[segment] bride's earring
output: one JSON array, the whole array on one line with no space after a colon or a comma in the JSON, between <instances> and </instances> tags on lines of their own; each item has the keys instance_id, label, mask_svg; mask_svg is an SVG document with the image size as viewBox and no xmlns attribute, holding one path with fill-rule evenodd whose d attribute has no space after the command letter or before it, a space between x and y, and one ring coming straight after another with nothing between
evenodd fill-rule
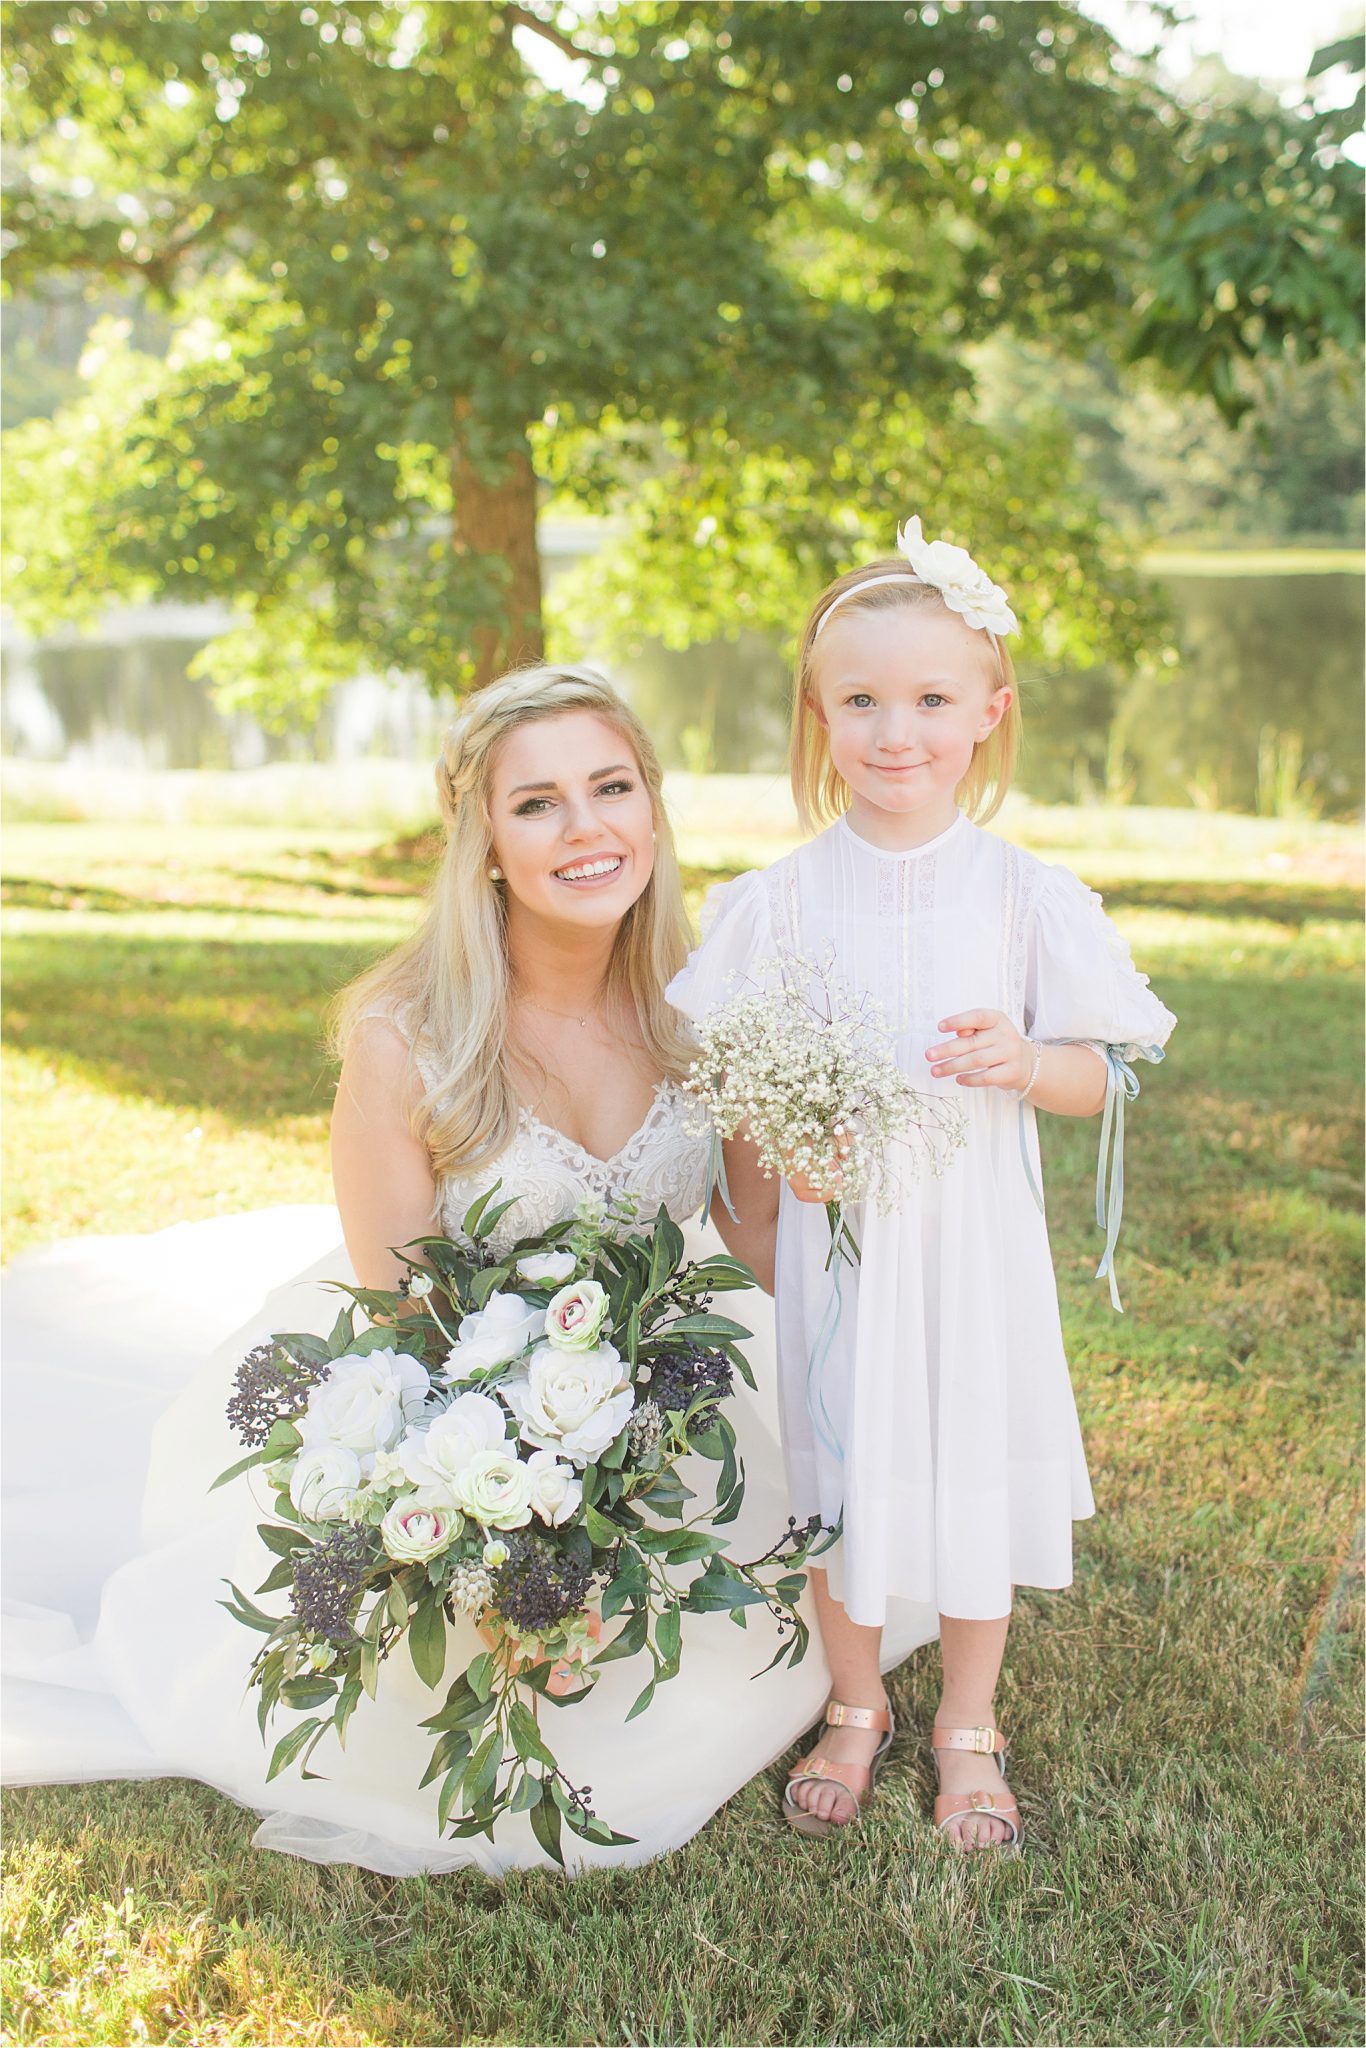
<instances>
[{"instance_id":1,"label":"bride's earring","mask_svg":"<svg viewBox=\"0 0 1366 2048\"><path fill-rule=\"evenodd\" d=\"M504 879L503 871L496 865L490 867L487 872L489 881L497 883Z\"/></svg>"}]
</instances>

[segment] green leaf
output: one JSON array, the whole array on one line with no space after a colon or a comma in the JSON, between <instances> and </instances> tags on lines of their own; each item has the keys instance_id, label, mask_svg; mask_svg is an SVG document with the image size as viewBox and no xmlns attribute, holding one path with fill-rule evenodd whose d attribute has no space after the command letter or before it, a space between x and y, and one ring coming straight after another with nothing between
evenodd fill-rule
<instances>
[{"instance_id":1,"label":"green leaf","mask_svg":"<svg viewBox=\"0 0 1366 2048\"><path fill-rule=\"evenodd\" d=\"M440 1830L444 1831L452 1809L461 1793L462 1785L470 1766L461 1762L448 1771L438 1797L438 1825Z\"/></svg>"},{"instance_id":2,"label":"green leaf","mask_svg":"<svg viewBox=\"0 0 1366 2048\"><path fill-rule=\"evenodd\" d=\"M642 1604L630 1617L620 1632L611 1642L594 1653L592 1660L595 1667L635 1655L644 1647L647 1637L650 1611Z\"/></svg>"},{"instance_id":3,"label":"green leaf","mask_svg":"<svg viewBox=\"0 0 1366 2048\"><path fill-rule=\"evenodd\" d=\"M556 1761L553 1754L546 1745L533 1715L520 1701L514 1701L509 1708L509 1728L520 1757L532 1759L554 1769Z\"/></svg>"},{"instance_id":4,"label":"green leaf","mask_svg":"<svg viewBox=\"0 0 1366 2048\"><path fill-rule=\"evenodd\" d=\"M408 1645L414 1668L424 1683L434 1690L440 1683L444 1672L447 1650L447 1629L443 1603L440 1597L433 1593L419 1603L413 1613L408 1629Z\"/></svg>"},{"instance_id":5,"label":"green leaf","mask_svg":"<svg viewBox=\"0 0 1366 2048\"><path fill-rule=\"evenodd\" d=\"M708 1572L695 1580L688 1590L683 1604L690 1612L719 1612L763 1603L765 1597L762 1591L745 1580L723 1572Z\"/></svg>"},{"instance_id":6,"label":"green leaf","mask_svg":"<svg viewBox=\"0 0 1366 2048\"><path fill-rule=\"evenodd\" d=\"M712 1533L692 1530L667 1532L668 1539L664 1546L664 1555L671 1566L699 1560L712 1555L725 1547L725 1540Z\"/></svg>"},{"instance_id":7,"label":"green leaf","mask_svg":"<svg viewBox=\"0 0 1366 2048\"><path fill-rule=\"evenodd\" d=\"M497 1662L492 1652L486 1651L474 1656L465 1673L465 1680L475 1698L482 1703L489 1699L493 1686Z\"/></svg>"},{"instance_id":8,"label":"green leaf","mask_svg":"<svg viewBox=\"0 0 1366 2048\"><path fill-rule=\"evenodd\" d=\"M217 1476L212 1482L207 1491L211 1492L227 1484L247 1471L272 1459L273 1455L267 1446L261 1447L235 1463Z\"/></svg>"},{"instance_id":9,"label":"green leaf","mask_svg":"<svg viewBox=\"0 0 1366 2048\"><path fill-rule=\"evenodd\" d=\"M639 1597L644 1591L646 1583L645 1575L638 1562L633 1559L616 1574L606 1587L601 1598L600 1606L603 1620L613 1619L628 1602Z\"/></svg>"},{"instance_id":10,"label":"green leaf","mask_svg":"<svg viewBox=\"0 0 1366 2048\"><path fill-rule=\"evenodd\" d=\"M679 1656L681 1648L681 1607L676 1601L661 1614L656 1629L655 1638L657 1650L667 1665Z\"/></svg>"},{"instance_id":11,"label":"green leaf","mask_svg":"<svg viewBox=\"0 0 1366 2048\"><path fill-rule=\"evenodd\" d=\"M315 1678L302 1677L285 1682L280 1688L280 1699L289 1708L300 1709L311 1707L336 1697L336 1683L320 1675Z\"/></svg>"},{"instance_id":12,"label":"green leaf","mask_svg":"<svg viewBox=\"0 0 1366 2048\"><path fill-rule=\"evenodd\" d=\"M390 1619L395 1626L403 1628L408 1625L410 1609L408 1595L401 1581L396 1577L389 1585L386 1596L387 1611Z\"/></svg>"},{"instance_id":13,"label":"green leaf","mask_svg":"<svg viewBox=\"0 0 1366 2048\"><path fill-rule=\"evenodd\" d=\"M500 1731L495 1726L475 1751L465 1772L465 1798L467 1806L471 1811L475 1810L493 1789L503 1758L503 1739Z\"/></svg>"},{"instance_id":14,"label":"green leaf","mask_svg":"<svg viewBox=\"0 0 1366 2048\"><path fill-rule=\"evenodd\" d=\"M304 1533L287 1525L269 1523L258 1525L257 1534L264 1546L276 1555L287 1558L296 1552L311 1547L311 1539Z\"/></svg>"},{"instance_id":15,"label":"green leaf","mask_svg":"<svg viewBox=\"0 0 1366 2048\"><path fill-rule=\"evenodd\" d=\"M461 1225L461 1234L472 1241L476 1239L482 1217L487 1206L502 1186L501 1176L472 1203L466 1212Z\"/></svg>"},{"instance_id":16,"label":"green leaf","mask_svg":"<svg viewBox=\"0 0 1366 2048\"><path fill-rule=\"evenodd\" d=\"M270 1616L260 1609L229 1580L224 1579L223 1583L228 1584L234 1597L234 1601L222 1600L218 1602L236 1619L252 1629L268 1634L273 1632L277 1625L276 1618Z\"/></svg>"},{"instance_id":17,"label":"green leaf","mask_svg":"<svg viewBox=\"0 0 1366 2048\"><path fill-rule=\"evenodd\" d=\"M530 1811L543 1797L543 1784L539 1778L528 1772L524 1772L518 1783L510 1803L510 1811L515 1813Z\"/></svg>"},{"instance_id":18,"label":"green leaf","mask_svg":"<svg viewBox=\"0 0 1366 2048\"><path fill-rule=\"evenodd\" d=\"M328 1358L335 1360L346 1352L354 1338L354 1307L347 1305L339 1314L328 1339Z\"/></svg>"},{"instance_id":19,"label":"green leaf","mask_svg":"<svg viewBox=\"0 0 1366 2048\"><path fill-rule=\"evenodd\" d=\"M347 1726L362 1694L362 1687L358 1676L349 1674L342 1685L333 1717L333 1721L339 1745L344 1748Z\"/></svg>"},{"instance_id":20,"label":"green leaf","mask_svg":"<svg viewBox=\"0 0 1366 2048\"><path fill-rule=\"evenodd\" d=\"M258 1597L293 1585L293 1567L291 1559L279 1559L266 1578L254 1589Z\"/></svg>"},{"instance_id":21,"label":"green leaf","mask_svg":"<svg viewBox=\"0 0 1366 2048\"><path fill-rule=\"evenodd\" d=\"M652 1677L633 1703L624 1718L628 1722L647 1710L653 1698L656 1687L656 1676Z\"/></svg>"},{"instance_id":22,"label":"green leaf","mask_svg":"<svg viewBox=\"0 0 1366 2048\"><path fill-rule=\"evenodd\" d=\"M691 1334L710 1336L731 1341L750 1339L753 1333L745 1327L728 1318L707 1311L690 1314L670 1323L668 1327L668 1335Z\"/></svg>"},{"instance_id":23,"label":"green leaf","mask_svg":"<svg viewBox=\"0 0 1366 2048\"><path fill-rule=\"evenodd\" d=\"M621 1528L591 1506L585 1506L583 1525L591 1541L599 1547L611 1547L620 1540L622 1533Z\"/></svg>"},{"instance_id":24,"label":"green leaf","mask_svg":"<svg viewBox=\"0 0 1366 2048\"><path fill-rule=\"evenodd\" d=\"M316 1718L310 1718L286 1734L275 1746L266 1775L267 1783L291 1764L307 1746L312 1736L324 1725Z\"/></svg>"},{"instance_id":25,"label":"green leaf","mask_svg":"<svg viewBox=\"0 0 1366 2048\"><path fill-rule=\"evenodd\" d=\"M546 1800L543 1795L537 1804L530 1809L533 1832L544 1851L562 1868L564 1862L561 1846L561 1815L559 1809L552 1800Z\"/></svg>"}]
</instances>

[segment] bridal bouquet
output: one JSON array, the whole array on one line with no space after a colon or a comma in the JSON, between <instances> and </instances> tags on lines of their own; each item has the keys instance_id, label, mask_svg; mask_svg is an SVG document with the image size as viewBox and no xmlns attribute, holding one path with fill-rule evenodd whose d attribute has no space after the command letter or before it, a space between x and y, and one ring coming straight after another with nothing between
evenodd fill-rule
<instances>
[{"instance_id":1,"label":"bridal bouquet","mask_svg":"<svg viewBox=\"0 0 1366 2048\"><path fill-rule=\"evenodd\" d=\"M857 993L833 973L832 962L786 953L779 957L775 985L743 990L696 1028L700 1048L685 1085L705 1108L718 1141L745 1127L766 1176L800 1174L819 1182L834 1176L839 1198L827 1203L833 1246L859 1251L843 1218L846 1207L869 1200L885 1214L895 1206L905 1173L942 1174L952 1154L965 1141L967 1122L962 1106L948 1097L915 1089L898 1068L884 1014L873 997Z\"/></svg>"},{"instance_id":2,"label":"bridal bouquet","mask_svg":"<svg viewBox=\"0 0 1366 2048\"><path fill-rule=\"evenodd\" d=\"M631 1204L577 1218L495 1256L489 1236L512 1202L493 1205L494 1188L468 1210L459 1238L425 1237L403 1251L408 1276L397 1293L355 1288L329 1339L285 1333L254 1349L239 1369L227 1416L250 1452L214 1484L256 1467L274 1496L258 1534L277 1562L255 1594L288 1593L288 1612L277 1617L230 1584L229 1613L264 1638L250 1667L263 1737L277 1707L306 1713L275 1745L267 1776L308 1762L330 1731L343 1743L350 1717L402 1643L422 1681L435 1690L446 1676L449 1619L470 1616L487 1646L456 1674L427 1726L436 1738L423 1785L439 1780L438 1825L458 1836L490 1832L500 1813L525 1811L543 1848L561 1861L561 1824L594 1843L624 1843L558 1768L539 1710L584 1699L604 1664L645 1654L651 1675L625 1718L647 1711L656 1688L679 1672L684 1613L726 1612L743 1627L747 1608L761 1604L778 1617L780 1646L768 1667L803 1656L808 1632L794 1609L821 1525L794 1523L762 1559L734 1562L721 1529L739 1513L745 1482L726 1408L735 1370L754 1385L739 1342L750 1332L710 1308L713 1294L749 1285L753 1276L729 1256L684 1265L682 1233L665 1213L638 1227ZM703 1504L678 1469L684 1459L709 1461L711 1501Z\"/></svg>"}]
</instances>

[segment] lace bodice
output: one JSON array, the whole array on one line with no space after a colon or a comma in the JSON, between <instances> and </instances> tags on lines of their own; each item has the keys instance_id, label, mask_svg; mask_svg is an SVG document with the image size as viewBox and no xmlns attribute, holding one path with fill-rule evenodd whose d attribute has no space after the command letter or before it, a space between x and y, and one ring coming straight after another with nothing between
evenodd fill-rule
<instances>
[{"instance_id":1,"label":"lace bodice","mask_svg":"<svg viewBox=\"0 0 1366 2048\"><path fill-rule=\"evenodd\" d=\"M640 1217L650 1219L662 1204L679 1224L698 1213L705 1191L709 1139L691 1132L698 1110L675 1082L661 1081L648 1112L640 1127L610 1159L602 1160L522 1107L513 1141L500 1157L443 1180L439 1192L438 1225L448 1236L458 1234L463 1217L476 1197L501 1179L500 1201L516 1193L517 1202L497 1224L490 1238L494 1251L502 1254L517 1240L569 1218L585 1197L603 1205L624 1194L636 1197Z\"/></svg>"}]
</instances>

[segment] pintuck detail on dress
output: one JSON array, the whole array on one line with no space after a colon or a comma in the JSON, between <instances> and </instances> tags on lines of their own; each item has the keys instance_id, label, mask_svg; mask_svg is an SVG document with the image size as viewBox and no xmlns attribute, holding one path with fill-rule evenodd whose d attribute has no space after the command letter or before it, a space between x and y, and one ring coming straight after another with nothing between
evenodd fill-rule
<instances>
[{"instance_id":1,"label":"pintuck detail on dress","mask_svg":"<svg viewBox=\"0 0 1366 2048\"><path fill-rule=\"evenodd\" d=\"M1070 874L977 828L961 815L925 846L888 853L858 836L845 818L762 873L743 875L712 895L702 943L667 992L689 1018L702 1020L744 987L765 983L783 951L832 960L838 976L882 1003L902 1069L920 1090L953 1094L968 1115L968 1139L941 1177L906 1181L895 1215L855 1214L862 1264L844 1275L839 1327L821 1374L825 1428L808 1413L808 1362L829 1323L828 1223L823 1209L781 1191L777 1272L779 1378L784 1447L797 1512L843 1517L844 1536L831 1561L831 1585L857 1623L880 1625L890 1598L920 1601L969 1619L1008 1613L1014 1584L1061 1588L1072 1579L1071 1523L1094 1510L1066 1363L1046 1223L1034 1189L1042 1184L1034 1108L997 1089L965 1089L931 1076L925 1055L945 1017L971 1008L999 1007L1027 1036L1090 1044L1123 1060L1158 1058L1175 1020L1153 994L1094 894Z\"/></svg>"}]
</instances>

